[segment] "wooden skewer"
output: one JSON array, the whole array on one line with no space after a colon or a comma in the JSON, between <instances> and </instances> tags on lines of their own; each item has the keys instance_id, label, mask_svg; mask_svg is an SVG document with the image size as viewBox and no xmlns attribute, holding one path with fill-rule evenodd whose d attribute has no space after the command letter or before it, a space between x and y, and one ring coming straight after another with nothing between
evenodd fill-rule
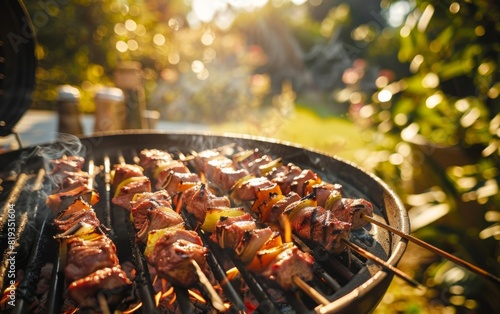
<instances>
[{"instance_id":1,"label":"wooden skewer","mask_svg":"<svg viewBox=\"0 0 500 314\"><path fill-rule=\"evenodd\" d=\"M392 272L399 277L411 285L418 288L422 287L424 286L411 278L405 273L397 268L388 263L370 252L349 241L344 238L339 239L347 246L359 254L363 256L368 259L372 260L384 268Z\"/></svg>"},{"instance_id":2,"label":"wooden skewer","mask_svg":"<svg viewBox=\"0 0 500 314\"><path fill-rule=\"evenodd\" d=\"M106 298L102 293L99 293L97 297L100 309L103 314L111 314Z\"/></svg>"},{"instance_id":3,"label":"wooden skewer","mask_svg":"<svg viewBox=\"0 0 500 314\"><path fill-rule=\"evenodd\" d=\"M457 264L466 268L476 273L492 280L496 282L497 284L500 283L500 278L497 277L481 268L474 265L451 254L436 247L413 236L406 234L399 230L391 226L376 220L374 218L367 216L363 214L362 218L369 222L381 227L394 233L416 244L442 256Z\"/></svg>"},{"instance_id":4,"label":"wooden skewer","mask_svg":"<svg viewBox=\"0 0 500 314\"><path fill-rule=\"evenodd\" d=\"M206 276L203 272L198 264L195 260L191 260L192 265L194 266L200 281L200 282L205 288L210 295L211 301L212 306L217 310L221 312L225 312L227 310L226 309L223 302L211 284Z\"/></svg>"},{"instance_id":5,"label":"wooden skewer","mask_svg":"<svg viewBox=\"0 0 500 314\"><path fill-rule=\"evenodd\" d=\"M324 296L312 287L299 277L297 276L293 276L292 278L294 283L304 292L311 297L314 301L318 303L318 304L327 305L330 303Z\"/></svg>"}]
</instances>

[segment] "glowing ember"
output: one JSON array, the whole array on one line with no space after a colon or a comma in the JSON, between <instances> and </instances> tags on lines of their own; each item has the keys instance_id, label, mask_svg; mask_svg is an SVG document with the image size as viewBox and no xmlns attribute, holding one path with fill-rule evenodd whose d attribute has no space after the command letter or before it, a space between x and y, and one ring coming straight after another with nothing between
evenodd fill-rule
<instances>
[{"instance_id":1,"label":"glowing ember","mask_svg":"<svg viewBox=\"0 0 500 314\"><path fill-rule=\"evenodd\" d=\"M135 306L128 310L121 312L124 314L130 314L135 313L138 309L142 307L142 302L139 303Z\"/></svg>"},{"instance_id":2,"label":"glowing ember","mask_svg":"<svg viewBox=\"0 0 500 314\"><path fill-rule=\"evenodd\" d=\"M197 300L203 303L206 303L206 300L197 292L193 290L189 289L188 292L189 294Z\"/></svg>"},{"instance_id":3,"label":"glowing ember","mask_svg":"<svg viewBox=\"0 0 500 314\"><path fill-rule=\"evenodd\" d=\"M156 306L158 307L159 306L162 294L160 290L158 293L156 293L154 297Z\"/></svg>"}]
</instances>

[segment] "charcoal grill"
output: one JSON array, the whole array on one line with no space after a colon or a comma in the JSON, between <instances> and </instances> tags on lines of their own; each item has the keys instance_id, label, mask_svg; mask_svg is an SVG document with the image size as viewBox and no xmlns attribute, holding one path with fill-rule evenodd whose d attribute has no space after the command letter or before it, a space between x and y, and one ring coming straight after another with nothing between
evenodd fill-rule
<instances>
[{"instance_id":1,"label":"charcoal grill","mask_svg":"<svg viewBox=\"0 0 500 314\"><path fill-rule=\"evenodd\" d=\"M45 313L59 313L64 303L63 275L59 268L57 243L51 236L49 211L44 202L51 185L50 179L46 174L47 159L56 158L64 154L78 154L86 159L84 169L95 173L94 184L102 199L94 207L102 223L110 229L111 237L116 241L119 261L133 263L136 273L134 283L137 301L143 302L137 313L157 313L152 284L146 262L134 240L134 232L125 209L114 206L110 201L110 189L105 180L113 164L123 161L133 163L141 149L154 148L187 154L194 150L198 151L234 143L244 148L257 148L263 153L282 158L299 166L318 172L325 181L342 183L346 196L364 198L372 202L377 218L405 232L410 232L407 214L400 200L385 183L351 163L319 152L288 143L268 139L224 134L190 133L170 133L146 131L124 131L79 139L75 137L50 144L25 148L0 155L0 163L4 169L1 174L3 190L0 195L1 206L2 250L3 254L2 267L2 291L8 288L9 257L15 255L15 270L19 282L15 293L16 305L12 313L31 313L41 267L47 263L55 264L45 303ZM318 305L299 289L284 293L285 299L277 301L270 292L269 284L242 269L242 277L254 296L259 301L258 312L279 313L367 313L373 310L384 295L393 276L376 264L355 254L334 256L328 256L316 248L305 246L316 259L316 277L312 286L331 302L326 305ZM406 245L405 240L371 224L367 229L351 234L351 240L395 266L403 255ZM210 252L208 259L211 268L219 282L226 282L222 260L232 258L225 252L217 249L207 242ZM223 285L225 295L231 300L231 312L245 311L245 305L239 294L240 287L233 284ZM186 313L198 310L205 312L207 308L197 308L184 289L176 289L178 308ZM10 248L7 240L12 240L12 234L8 235L9 210L15 208L15 246Z\"/></svg>"},{"instance_id":2,"label":"charcoal grill","mask_svg":"<svg viewBox=\"0 0 500 314\"><path fill-rule=\"evenodd\" d=\"M132 264L135 274L133 304L142 304L134 313L158 313L153 285L144 256L134 240L134 232L126 210L112 206L108 179L110 167L120 161L133 162L142 148L164 149L174 153L180 152L187 153L234 143L245 148L257 148L263 153L278 157L319 173L325 181L342 183L346 196L365 198L374 204L376 218L408 234L409 226L407 214L400 200L381 180L346 161L312 150L288 143L262 138L221 134L136 131L117 132L82 138L62 138L54 143L20 149L0 155L0 221L2 262L0 266L0 289L6 302L14 294L15 307L10 307L3 302L0 311L14 313L59 313L65 309L64 279L58 254L58 244L51 229L52 214L44 202L53 185L46 171L48 159L57 158L64 154L78 154L86 159L84 170L95 171L94 184L102 199L94 209L103 225L108 227L110 237L115 241L120 262ZM315 279L311 286L327 299L327 305L319 305L300 290L283 292L283 298L277 300L268 283L252 275L234 261L239 266L243 282L258 302L256 313L367 313L373 310L384 295L394 275L376 264L355 254L341 254L337 256L328 256L316 248L299 243L299 247L309 251L315 258ZM28 14L19 0L0 1L0 122L0 137L15 134L14 127L29 106L35 80L34 31ZM366 230L353 233L350 240L375 254L395 267L407 247L404 240L372 224ZM238 283L227 283L223 260L232 258L229 254L205 242L209 248L208 263L217 280L223 283L223 292L230 302L230 313L247 311ZM210 312L210 308L192 299L186 290L175 288L176 306L183 313ZM54 265L45 287L40 285L47 265Z\"/></svg>"}]
</instances>

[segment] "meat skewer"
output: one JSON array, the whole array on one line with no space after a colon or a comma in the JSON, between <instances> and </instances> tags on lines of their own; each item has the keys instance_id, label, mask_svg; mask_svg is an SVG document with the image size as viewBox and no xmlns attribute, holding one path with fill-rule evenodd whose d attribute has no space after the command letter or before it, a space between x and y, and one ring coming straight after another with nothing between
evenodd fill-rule
<instances>
[{"instance_id":1,"label":"meat skewer","mask_svg":"<svg viewBox=\"0 0 500 314\"><path fill-rule=\"evenodd\" d=\"M275 205L284 199L275 200L276 196L283 196L281 190L287 191L288 195L295 196L295 201L287 201L285 206L279 207L267 205L267 212L257 211L259 219L263 217L265 221L277 221L280 216L290 223L281 223L285 227L289 225L300 238L311 239L316 243L327 243L322 246L332 253L338 253L346 246L365 257L374 261L403 279L411 285L417 287L421 285L404 273L377 257L347 240L350 228L362 228L368 222L363 222L362 216L373 215L373 209L370 203L362 199L344 199L340 193L340 186L324 183L319 176L309 170L303 170L294 165L281 166L281 160L273 160L268 156L259 157L256 151L233 156L233 160L221 155L218 151L209 150L196 154L195 160L198 166L212 183L221 185L225 178L230 180L225 174L237 169L233 165L238 165L247 172L240 175L242 179L232 182L231 195L238 201L253 201L251 208L254 212L267 202ZM264 176L254 178L253 173L270 173L271 180ZM329 209L318 206L318 202ZM334 215L342 219L337 220ZM273 213L269 212L274 209Z\"/></svg>"},{"instance_id":2,"label":"meat skewer","mask_svg":"<svg viewBox=\"0 0 500 314\"><path fill-rule=\"evenodd\" d=\"M372 223L404 238L445 258L480 275L489 279L497 283L500 283L500 278L474 265L455 256L429 244L408 234L406 234L397 229L392 227L373 218L371 214L362 210L356 212L356 219L352 229L365 225L360 221L363 220L367 223ZM264 163L271 160L264 155L263 157L258 156L257 152L245 152L240 155L247 156L253 156L255 161L261 161L256 163L258 167L253 167L254 172L259 171L264 172L268 171L276 178L276 174L272 174L278 172L279 177L279 171L275 170L271 171L269 166ZM363 249L359 247L358 252ZM318 190L313 191L318 193ZM246 158L240 158L244 160ZM345 241L345 238L341 239ZM351 242L351 248L353 248Z\"/></svg>"},{"instance_id":3,"label":"meat skewer","mask_svg":"<svg viewBox=\"0 0 500 314\"><path fill-rule=\"evenodd\" d=\"M155 267L157 274L165 278L174 285L188 288L200 283L210 297L212 306L221 312L226 310L223 302L215 291L206 274L210 274L205 258L207 251L198 236L195 232L184 229L184 222L181 216L172 209L170 196L164 189L152 193L149 179L143 175L143 170L140 166L122 163L114 166L113 185L116 191L112 200L114 204L130 209L136 233L137 241L147 244L150 233L156 233L154 243L148 245L144 254L151 265ZM141 188L129 190L128 186L137 184Z\"/></svg>"},{"instance_id":4,"label":"meat skewer","mask_svg":"<svg viewBox=\"0 0 500 314\"><path fill-rule=\"evenodd\" d=\"M253 223L253 225L244 231L241 228L242 221L239 226L233 228L235 233L239 233L240 238L232 240L231 244L225 243L217 240L218 231L212 231L219 217L223 217L228 214L238 216L242 214L242 210L228 208L230 203L227 197L217 197L210 192L203 184L200 185L198 180L197 185L183 191L182 197L178 200L184 203L188 212L193 215L205 231L212 233L211 239L223 248L228 248L234 245L242 243L242 236L244 235L253 237L253 241L250 237L247 243L252 243L257 246L257 249L247 250L247 252L256 252L269 237L272 233L269 228L265 229L256 229L253 221L246 221L247 225ZM155 171L157 175L156 187L168 187L169 183L165 183L165 176L161 176L161 172ZM287 259L284 254L282 258L277 259L284 263L286 259L295 260L299 260L293 252L296 252L297 248L288 252L290 253ZM298 274L294 276L288 276L287 280L292 280L293 277L302 276L307 280L311 279L312 273L307 272ZM252 253L245 254L244 250L237 255L246 262L249 262L248 257L254 257ZM162 164L163 172L170 171L169 176L175 176L168 164ZM288 289L293 285L290 283L284 284L285 280L281 279L280 282L283 287ZM237 224L232 222L223 227L231 228ZM212 221L211 227L207 226L207 219ZM284 277L285 272L281 271L279 275L280 278ZM272 277L277 273L269 273L268 277ZM224 212L219 215L210 212ZM176 193L172 189L170 193ZM216 216L216 219L209 217ZM276 267L280 263L275 263ZM182 172L187 174L187 171ZM150 171L154 169L153 166ZM190 183L196 181L192 180ZM246 248L246 246L240 246Z\"/></svg>"},{"instance_id":5,"label":"meat skewer","mask_svg":"<svg viewBox=\"0 0 500 314\"><path fill-rule=\"evenodd\" d=\"M397 229L392 227L373 218L371 214L363 209L359 210L355 213L356 216L352 228L355 229L363 226L366 223L360 222L363 220L367 223L372 223L389 231L402 237L403 238L431 251L455 263L495 282L500 284L500 278L488 272L483 269L472 264L453 255L427 243L408 234L406 234ZM266 161L270 161L270 159L263 156L260 160ZM258 170L263 170L259 166ZM358 252L363 249L359 248ZM408 281L407 279L404 280ZM255 172L255 166L254 169Z\"/></svg>"},{"instance_id":6,"label":"meat skewer","mask_svg":"<svg viewBox=\"0 0 500 314\"><path fill-rule=\"evenodd\" d=\"M114 243L102 232L100 223L96 216L91 204L85 200L98 201L98 196L91 188L92 181L89 174L82 172L83 158L75 156L52 160L52 167L51 176L58 185L56 191L47 198L47 205L54 205L54 199L62 200L51 208L57 213L57 217L52 221L58 232L55 238L60 240L60 255L58 265L63 266L67 287L66 294L78 307L87 308L109 308L110 304L115 305L121 303L130 289L132 284L119 264ZM61 208L66 196L61 196L61 190L69 191L76 190L74 193L70 193L71 203L65 208ZM89 198L84 197L88 191L92 191L93 196ZM102 291L106 291L107 296L102 296Z\"/></svg>"}]
</instances>

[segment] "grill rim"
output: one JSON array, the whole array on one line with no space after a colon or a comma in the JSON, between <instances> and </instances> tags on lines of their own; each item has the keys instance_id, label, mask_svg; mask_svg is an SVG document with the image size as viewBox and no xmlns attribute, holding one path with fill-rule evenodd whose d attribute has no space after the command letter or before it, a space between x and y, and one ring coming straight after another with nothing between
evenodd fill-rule
<instances>
[{"instance_id":1,"label":"grill rim","mask_svg":"<svg viewBox=\"0 0 500 314\"><path fill-rule=\"evenodd\" d=\"M83 157L97 159L102 157L119 148L123 150L128 149L139 150L143 148L175 149L175 144L181 142L184 148L189 147L198 150L220 146L225 144L236 143L246 147L267 147L272 155L283 156L282 149L289 154L302 154L309 158L319 158L320 162L327 161L345 169L346 172L377 187L377 191L382 193L379 206L383 206L385 210L384 219L391 225L397 224L398 229L408 234L410 229L408 214L402 202L397 195L388 185L375 175L366 171L354 163L318 150L290 142L259 136L254 136L242 134L205 132L169 132L150 130L126 130L101 133L93 136L78 137L78 139L86 151ZM354 310L358 312L370 312L378 305L386 291L394 275L379 269L366 280L360 283L354 282L357 276L342 288L340 297L317 311L321 313L348 313ZM62 142L56 141L55 142L28 147L18 150L0 154L0 162L11 162L31 155L36 149L58 146ZM389 243L390 253L387 262L395 267L406 250L406 241L395 235L390 235ZM308 166L314 170L318 170L317 166L312 163ZM194 142L206 147L192 147ZM285 160L291 159L284 155ZM367 188L363 184L361 188Z\"/></svg>"}]
</instances>

